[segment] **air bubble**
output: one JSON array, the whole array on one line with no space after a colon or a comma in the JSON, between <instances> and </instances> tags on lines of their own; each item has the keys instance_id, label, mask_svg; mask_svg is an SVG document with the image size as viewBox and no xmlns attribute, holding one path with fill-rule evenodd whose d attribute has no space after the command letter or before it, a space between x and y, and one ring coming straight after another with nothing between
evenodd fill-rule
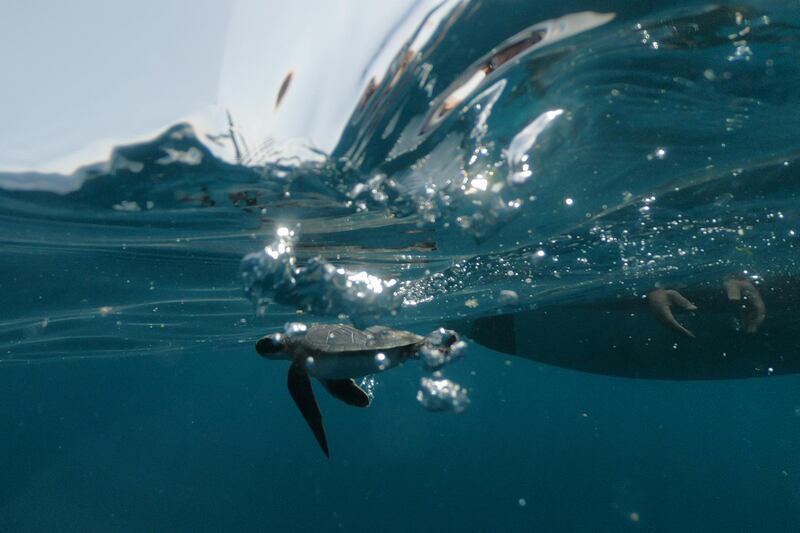
<instances>
[{"instance_id":1,"label":"air bubble","mask_svg":"<svg viewBox=\"0 0 800 533\"><path fill-rule=\"evenodd\" d=\"M377 353L374 358L376 368L380 371L385 370L389 365L389 361L387 357L384 353Z\"/></svg>"},{"instance_id":2,"label":"air bubble","mask_svg":"<svg viewBox=\"0 0 800 533\"><path fill-rule=\"evenodd\" d=\"M420 353L427 368L433 370L437 370L456 359L461 357L466 354L467 343L461 340L456 332L443 328L439 328L426 336L420 349Z\"/></svg>"},{"instance_id":3,"label":"air bubble","mask_svg":"<svg viewBox=\"0 0 800 533\"><path fill-rule=\"evenodd\" d=\"M308 329L304 323L298 322L289 322L284 325L284 331L287 337L295 337L302 336L306 334Z\"/></svg>"},{"instance_id":4,"label":"air bubble","mask_svg":"<svg viewBox=\"0 0 800 533\"><path fill-rule=\"evenodd\" d=\"M501 290L497 299L497 302L501 305L507 306L510 305L514 305L518 303L519 297L515 291L511 290Z\"/></svg>"},{"instance_id":5,"label":"air bubble","mask_svg":"<svg viewBox=\"0 0 800 533\"><path fill-rule=\"evenodd\" d=\"M420 388L417 394L417 399L424 408L430 411L439 412L448 412L461 413L466 409L470 402L467 389L448 379L438 379L423 377L420 383Z\"/></svg>"}]
</instances>

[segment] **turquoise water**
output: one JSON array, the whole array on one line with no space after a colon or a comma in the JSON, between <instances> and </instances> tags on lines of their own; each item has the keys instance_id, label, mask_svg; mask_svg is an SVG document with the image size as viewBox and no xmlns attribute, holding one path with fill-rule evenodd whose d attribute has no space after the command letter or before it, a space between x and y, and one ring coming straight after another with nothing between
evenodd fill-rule
<instances>
[{"instance_id":1,"label":"turquoise water","mask_svg":"<svg viewBox=\"0 0 800 533\"><path fill-rule=\"evenodd\" d=\"M799 221L800 23L796 3L763 1L738 6L695 2L591 5L466 4L413 60L399 58L352 116L332 155L312 161L222 161L190 124L168 125L157 139L118 147L110 162L86 173L79 188L68 193L19 189L26 176L5 173L0 196L0 432L0 531L627 531L796 531L800 526L798 353L797 256ZM421 378L431 375L418 360L374 377L374 402L368 410L345 406L316 387L332 454L323 456L286 390L286 363L259 359L253 342L291 322L381 323L425 334L441 324L463 329L470 351L441 372L470 392L464 412L429 412L416 400ZM700 309L674 314L697 337L694 341L661 325L643 298L660 287L684 292ZM491 350L470 339L469 320L496 316L516 316L516 355ZM680 365L668 375L644 375L644 359L704 358L713 374L730 357L744 363L732 374L699 376ZM763 299L767 316L748 334L752 310L727 301L725 281L748 280ZM560 25L535 25L585 8L613 14L562 40L545 40ZM503 42L528 28L525 51L503 55ZM599 363L590 369L566 362L577 351ZM264 248L288 247L271 260ZM485 74L474 88L464 89L479 71Z\"/></svg>"}]
</instances>

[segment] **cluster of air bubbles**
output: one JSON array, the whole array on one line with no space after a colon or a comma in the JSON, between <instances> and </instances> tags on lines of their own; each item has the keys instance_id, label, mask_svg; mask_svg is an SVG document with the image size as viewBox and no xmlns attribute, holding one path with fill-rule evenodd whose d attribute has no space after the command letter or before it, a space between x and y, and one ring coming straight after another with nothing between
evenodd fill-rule
<instances>
[{"instance_id":1,"label":"cluster of air bubbles","mask_svg":"<svg viewBox=\"0 0 800 533\"><path fill-rule=\"evenodd\" d=\"M284 332L287 338L294 338L303 336L307 333L308 327L304 323L298 322L289 322L284 325Z\"/></svg>"},{"instance_id":2,"label":"cluster of air bubbles","mask_svg":"<svg viewBox=\"0 0 800 533\"><path fill-rule=\"evenodd\" d=\"M541 142L542 134L564 113L564 109L551 109L540 114L518 132L499 155L493 143L482 141L486 130L485 126L494 103L506 86L502 85L496 88L497 93L488 105L483 106L476 122L481 126L479 135L473 130L472 139L475 145L464 167L460 190L463 200L454 202L460 213L455 221L461 229L478 240L483 240L492 235L520 214L527 198L531 198L528 190L535 179L534 161L536 148Z\"/></svg>"},{"instance_id":3,"label":"cluster of air bubbles","mask_svg":"<svg viewBox=\"0 0 800 533\"><path fill-rule=\"evenodd\" d=\"M358 380L358 386L366 393L370 400L370 401L374 400L375 392L375 388L377 384L377 381L374 375L368 375Z\"/></svg>"},{"instance_id":4,"label":"cluster of air bubbles","mask_svg":"<svg viewBox=\"0 0 800 533\"><path fill-rule=\"evenodd\" d=\"M467 345L465 341L461 340L455 331L442 328L438 328L426 336L419 351L425 365L430 370L436 370L440 369L447 364L459 358L465 354L467 349Z\"/></svg>"},{"instance_id":5,"label":"cluster of air bubbles","mask_svg":"<svg viewBox=\"0 0 800 533\"><path fill-rule=\"evenodd\" d=\"M263 315L269 302L295 306L310 313L334 316L349 316L357 326L377 320L383 315L395 312L401 306L401 299L396 294L398 282L394 279L385 280L365 272L353 272L337 267L321 258L313 258L302 266L298 266L293 247L294 233L286 228L279 228L276 240L261 250L243 257L241 268L246 293L256 306L258 315Z\"/></svg>"},{"instance_id":6,"label":"cluster of air bubbles","mask_svg":"<svg viewBox=\"0 0 800 533\"><path fill-rule=\"evenodd\" d=\"M641 24L636 24L636 28L640 33L641 38L640 41L642 44L654 50L658 50L660 47L660 43L652 37L650 32L647 28L643 28Z\"/></svg>"},{"instance_id":7,"label":"cluster of air bubbles","mask_svg":"<svg viewBox=\"0 0 800 533\"><path fill-rule=\"evenodd\" d=\"M668 23L660 21L647 24L639 23L634 26L642 44L653 50L696 47L697 32L716 33L719 39L727 39L733 48L726 58L728 62L746 62L752 59L754 51L750 48L749 39L755 38L755 34L772 23L768 15L757 15L749 9L725 6L714 6L705 13L692 17L678 19ZM707 80L712 81L718 77L713 69L706 69L703 74ZM722 79L730 79L731 72L723 72Z\"/></svg>"},{"instance_id":8,"label":"cluster of air bubbles","mask_svg":"<svg viewBox=\"0 0 800 533\"><path fill-rule=\"evenodd\" d=\"M380 173L362 182L358 182L345 193L348 198L347 206L356 208L359 212L366 211L371 207L382 207L390 206L397 215L406 215L413 212L413 207L406 200L398 183L393 179L384 174Z\"/></svg>"},{"instance_id":9,"label":"cluster of air bubbles","mask_svg":"<svg viewBox=\"0 0 800 533\"><path fill-rule=\"evenodd\" d=\"M739 10L735 14L735 23L739 30L731 33L727 36L734 47L734 52L726 58L730 62L738 61L750 61L753 55L753 53L748 43L747 37L751 32L753 28L749 20ZM761 22L765 25L769 24L769 17L762 17Z\"/></svg>"},{"instance_id":10,"label":"cluster of air bubbles","mask_svg":"<svg viewBox=\"0 0 800 533\"><path fill-rule=\"evenodd\" d=\"M257 307L257 313L261 316L266 310L265 301L270 292L278 294L290 293L295 281L296 259L293 252L292 243L293 233L286 228L280 228L277 233L277 239L259 252L249 254L242 259L241 270L246 292Z\"/></svg>"},{"instance_id":11,"label":"cluster of air bubbles","mask_svg":"<svg viewBox=\"0 0 800 533\"><path fill-rule=\"evenodd\" d=\"M506 200L500 195L493 194L478 203L474 203L474 212L459 216L455 219L459 227L478 241L482 241L495 234L499 228L509 223L521 213L522 200L517 198Z\"/></svg>"},{"instance_id":12,"label":"cluster of air bubbles","mask_svg":"<svg viewBox=\"0 0 800 533\"><path fill-rule=\"evenodd\" d=\"M470 402L467 389L448 379L440 377L421 377L420 389L417 393L417 399L427 410L437 412L450 412L459 413L464 411Z\"/></svg>"},{"instance_id":13,"label":"cluster of air bubbles","mask_svg":"<svg viewBox=\"0 0 800 533\"><path fill-rule=\"evenodd\" d=\"M440 412L445 411L457 413L464 411L469 403L468 390L457 383L443 376L442 369L449 363L463 356L467 349L467 343L461 339L455 331L442 328L438 328L425 337L419 351L426 368L433 373L430 377L426 376L421 378L419 389L416 396L421 405L427 410Z\"/></svg>"}]
</instances>

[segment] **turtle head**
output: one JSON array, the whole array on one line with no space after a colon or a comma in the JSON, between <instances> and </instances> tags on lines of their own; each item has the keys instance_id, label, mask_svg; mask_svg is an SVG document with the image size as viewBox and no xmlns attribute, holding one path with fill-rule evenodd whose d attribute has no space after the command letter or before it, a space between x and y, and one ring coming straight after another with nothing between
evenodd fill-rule
<instances>
[{"instance_id":1,"label":"turtle head","mask_svg":"<svg viewBox=\"0 0 800 533\"><path fill-rule=\"evenodd\" d=\"M282 359L287 358L284 352L286 348L286 338L283 334L277 333L275 334L265 336L258 340L256 344L256 351L262 356L269 359Z\"/></svg>"}]
</instances>

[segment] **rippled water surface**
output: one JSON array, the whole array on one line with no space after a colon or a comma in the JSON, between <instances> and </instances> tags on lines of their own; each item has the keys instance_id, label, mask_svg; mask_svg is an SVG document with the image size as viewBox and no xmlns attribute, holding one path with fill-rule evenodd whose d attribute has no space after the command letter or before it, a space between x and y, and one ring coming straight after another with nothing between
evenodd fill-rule
<instances>
[{"instance_id":1,"label":"rippled water surface","mask_svg":"<svg viewBox=\"0 0 800 533\"><path fill-rule=\"evenodd\" d=\"M118 145L109 158L64 174L0 170L0 414L1 442L0 529L10 531L244 530L263 531L796 531L800 526L800 398L797 393L800 350L798 242L800 231L800 4L768 0L740 4L588 2L444 2L394 54L385 71L368 79L333 150L327 153L306 140L246 139L232 111L226 136L215 138L191 122L167 125L155 139ZM387 325L425 335L441 325L456 329L467 341L468 351L435 372L416 360L364 380L374 402L366 411L346 406L316 387L332 454L322 455L286 390L286 364L259 359L252 347L257 339L293 323L323 322ZM697 310L671 308L684 333L666 319L654 295L674 290L696 303ZM443 378L461 399L427 404L447 413L428 412L419 402ZM265 95L264 109L282 106L302 72L288 77L278 95Z\"/></svg>"}]
</instances>

